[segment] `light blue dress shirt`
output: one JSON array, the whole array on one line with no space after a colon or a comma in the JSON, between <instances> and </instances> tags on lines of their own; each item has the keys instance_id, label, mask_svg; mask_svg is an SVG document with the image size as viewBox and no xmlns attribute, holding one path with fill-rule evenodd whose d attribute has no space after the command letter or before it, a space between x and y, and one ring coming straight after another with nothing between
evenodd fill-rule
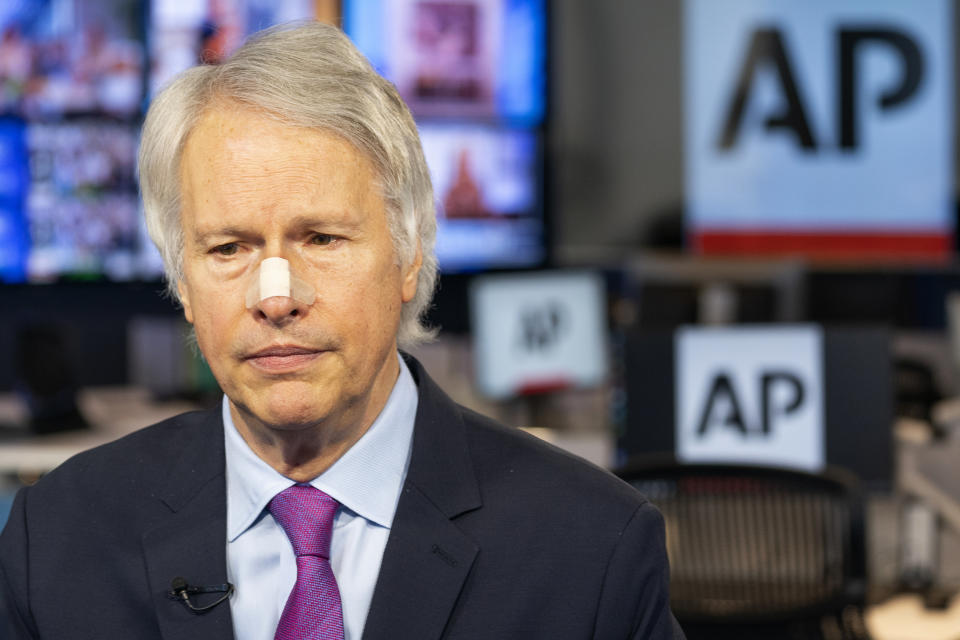
<instances>
[{"instance_id":1,"label":"light blue dress shirt","mask_svg":"<svg viewBox=\"0 0 960 640\"><path fill-rule=\"evenodd\" d=\"M330 553L331 565L341 593L345 640L357 640L361 638L385 548L408 466L418 398L416 385L405 363L400 357L400 374L384 408L366 433L337 462L310 483L342 504L336 513ZM237 588L230 602L236 640L272 640L286 601L296 579L295 557L289 540L266 508L272 497L295 483L271 467L253 452L236 429L230 414L228 399L224 397L222 407L225 439L227 500L227 578Z\"/></svg>"}]
</instances>

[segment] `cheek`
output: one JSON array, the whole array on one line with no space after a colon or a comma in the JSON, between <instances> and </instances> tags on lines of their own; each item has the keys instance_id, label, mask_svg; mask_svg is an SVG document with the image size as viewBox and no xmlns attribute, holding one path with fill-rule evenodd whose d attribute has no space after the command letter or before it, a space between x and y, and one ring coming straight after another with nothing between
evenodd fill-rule
<instances>
[{"instance_id":1,"label":"cheek","mask_svg":"<svg viewBox=\"0 0 960 640\"><path fill-rule=\"evenodd\" d=\"M204 358L211 367L215 366L218 350L214 339L217 333L207 322L199 321L195 321L193 325L193 329L197 344L203 354Z\"/></svg>"},{"instance_id":2,"label":"cheek","mask_svg":"<svg viewBox=\"0 0 960 640\"><path fill-rule=\"evenodd\" d=\"M401 306L397 294L382 282L372 282L364 280L362 284L356 281L347 289L348 295L340 300L339 304L334 302L328 310L340 319L340 326L355 336L355 342L363 348L373 348L374 344L379 344L389 340L395 333L395 325L398 320Z\"/></svg>"},{"instance_id":3,"label":"cheek","mask_svg":"<svg viewBox=\"0 0 960 640\"><path fill-rule=\"evenodd\" d=\"M229 333L227 329L226 313L223 305L216 296L208 296L202 300L196 301L193 306L194 326L198 344L211 366L216 359L225 351Z\"/></svg>"}]
</instances>

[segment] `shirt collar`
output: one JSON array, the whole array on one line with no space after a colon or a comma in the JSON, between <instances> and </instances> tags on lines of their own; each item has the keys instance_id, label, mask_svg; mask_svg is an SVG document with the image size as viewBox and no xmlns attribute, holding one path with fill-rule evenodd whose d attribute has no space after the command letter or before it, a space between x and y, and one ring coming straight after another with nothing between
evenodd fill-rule
<instances>
[{"instance_id":1,"label":"shirt collar","mask_svg":"<svg viewBox=\"0 0 960 640\"><path fill-rule=\"evenodd\" d=\"M346 508L369 521L386 528L391 526L407 470L418 401L416 385L403 359L398 356L400 373L386 404L366 433L326 471L311 482L313 486L328 494ZM256 455L235 428L229 408L229 400L224 396L222 406L222 418L224 422L227 487L227 536L231 543L256 522L274 495L295 483L279 473Z\"/></svg>"}]
</instances>

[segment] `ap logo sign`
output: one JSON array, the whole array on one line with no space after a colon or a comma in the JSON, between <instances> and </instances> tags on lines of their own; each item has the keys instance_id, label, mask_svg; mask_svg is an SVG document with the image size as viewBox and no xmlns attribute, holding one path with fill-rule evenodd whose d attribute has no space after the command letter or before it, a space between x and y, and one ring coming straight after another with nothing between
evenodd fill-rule
<instances>
[{"instance_id":1,"label":"ap logo sign","mask_svg":"<svg viewBox=\"0 0 960 640\"><path fill-rule=\"evenodd\" d=\"M591 386L601 383L607 371L606 350L605 298L604 283L600 275L588 272L540 272L523 275L490 275L476 278L471 285L471 306L478 382L484 393L492 397L503 398L513 394L573 386Z\"/></svg>"},{"instance_id":2,"label":"ap logo sign","mask_svg":"<svg viewBox=\"0 0 960 640\"><path fill-rule=\"evenodd\" d=\"M785 466L815 471L824 466L824 423L822 333L816 326L792 326L771 328L683 328L676 335L676 442L678 459L687 462L728 462Z\"/></svg>"},{"instance_id":3,"label":"ap logo sign","mask_svg":"<svg viewBox=\"0 0 960 640\"><path fill-rule=\"evenodd\" d=\"M865 234L893 234L948 249L952 220L953 112L952 3L948 0L804 0L790 3L759 0L686 0L684 25L686 194L688 223L695 244L708 247L710 239L733 234L820 234L861 237Z\"/></svg>"}]
</instances>

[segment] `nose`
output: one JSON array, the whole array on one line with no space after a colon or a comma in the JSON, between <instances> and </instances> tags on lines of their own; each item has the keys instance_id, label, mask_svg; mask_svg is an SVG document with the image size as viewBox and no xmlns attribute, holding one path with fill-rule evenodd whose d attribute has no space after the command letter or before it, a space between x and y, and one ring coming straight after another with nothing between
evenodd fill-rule
<instances>
[{"instance_id":1,"label":"nose","mask_svg":"<svg viewBox=\"0 0 960 640\"><path fill-rule=\"evenodd\" d=\"M272 256L263 259L254 273L246 294L246 305L260 320L277 327L289 324L304 314L315 299L314 291L309 285L291 273L291 266L288 260L279 256Z\"/></svg>"},{"instance_id":2,"label":"nose","mask_svg":"<svg viewBox=\"0 0 960 640\"><path fill-rule=\"evenodd\" d=\"M286 326L294 322L306 312L307 305L290 296L274 296L263 299L255 305L254 311L258 318L276 327Z\"/></svg>"}]
</instances>

